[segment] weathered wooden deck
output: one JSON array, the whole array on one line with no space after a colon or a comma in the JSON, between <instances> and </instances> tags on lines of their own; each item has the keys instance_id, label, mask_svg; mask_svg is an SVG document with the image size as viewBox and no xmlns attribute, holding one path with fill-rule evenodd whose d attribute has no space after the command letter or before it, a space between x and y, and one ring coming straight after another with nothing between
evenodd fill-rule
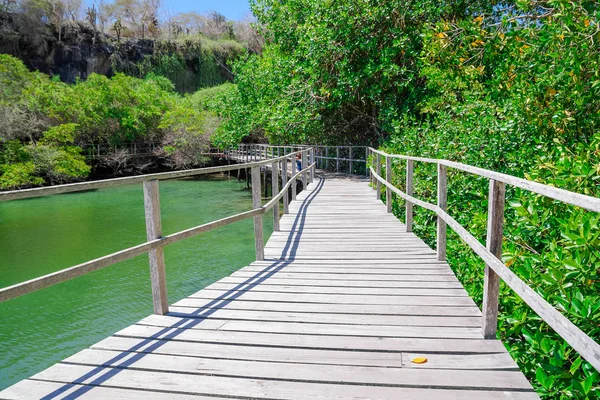
<instances>
[{"instance_id":1,"label":"weathered wooden deck","mask_svg":"<svg viewBox=\"0 0 600 400\"><path fill-rule=\"evenodd\" d=\"M281 218L281 231L273 233L265 249L265 261L256 262L172 305L167 316L152 315L54 366L1 392L0 398L123 398L180 399L224 397L231 398L305 399L536 399L536 395L499 340L483 340L481 332L481 313L445 262L438 262L434 251L412 233L406 233L403 225L389 213L366 182L348 179L322 179L318 178L289 205L290 213ZM427 357L427 364L415 364L410 361L416 357Z\"/></svg>"}]
</instances>

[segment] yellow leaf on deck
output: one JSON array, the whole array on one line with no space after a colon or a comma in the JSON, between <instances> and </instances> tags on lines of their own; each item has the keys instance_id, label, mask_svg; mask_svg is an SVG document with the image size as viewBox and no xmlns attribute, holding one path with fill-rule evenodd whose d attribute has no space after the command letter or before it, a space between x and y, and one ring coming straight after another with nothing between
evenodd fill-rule
<instances>
[{"instance_id":1,"label":"yellow leaf on deck","mask_svg":"<svg viewBox=\"0 0 600 400\"><path fill-rule=\"evenodd\" d=\"M411 362L417 364L423 364L428 362L427 358L423 357L417 357L413 359L412 358Z\"/></svg>"}]
</instances>

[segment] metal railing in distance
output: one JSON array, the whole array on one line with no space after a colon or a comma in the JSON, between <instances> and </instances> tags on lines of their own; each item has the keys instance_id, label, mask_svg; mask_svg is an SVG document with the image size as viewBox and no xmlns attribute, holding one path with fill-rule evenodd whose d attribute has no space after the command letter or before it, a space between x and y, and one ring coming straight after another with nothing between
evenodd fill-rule
<instances>
[{"instance_id":1,"label":"metal railing in distance","mask_svg":"<svg viewBox=\"0 0 600 400\"><path fill-rule=\"evenodd\" d=\"M347 173L351 175L362 175L364 170L364 176L369 174L367 165L368 153L368 148L364 146L318 146L314 146L315 152L315 158L317 162L317 168L329 171L333 171L339 173Z\"/></svg>"},{"instance_id":2,"label":"metal railing in distance","mask_svg":"<svg viewBox=\"0 0 600 400\"><path fill-rule=\"evenodd\" d=\"M487 339L496 339L498 310L499 284L501 279L553 329L599 372L600 370L600 345L583 332L517 276L501 261L505 194L505 185L510 185L595 212L600 212L600 199L572 192L520 178L464 164L441 159L434 159L386 153L369 147L368 151L375 164L375 168L370 167L371 182L376 182L376 187L385 186L387 193L386 200L390 202L391 192L406 200L406 231L412 231L412 206L416 205L434 212L437 216L437 258L444 261L446 253L446 224L485 262L482 334ZM446 171L447 167L489 179L487 239L485 246L481 243L452 217L446 212L447 194ZM413 197L413 162L436 164L438 168L438 204L432 204ZM406 193L392 185L391 159L402 159L406 161ZM386 166L386 179L381 176L381 161L382 157ZM380 197L379 189L376 196Z\"/></svg>"},{"instance_id":3,"label":"metal railing in distance","mask_svg":"<svg viewBox=\"0 0 600 400\"><path fill-rule=\"evenodd\" d=\"M144 202L146 221L147 241L138 245L46 275L24 282L0 289L0 303L77 277L143 254L148 252L154 308L154 312L161 315L168 313L168 305L163 248L168 245L248 218L254 218L256 259L261 261L264 257L262 216L272 208L278 208L280 199L284 198L284 213L288 212L287 203L290 187L295 194L296 181L309 174L314 174L315 163L308 164L301 171L295 171L288 181L286 173L285 183L279 191L274 184L273 198L267 203L261 206L261 190L260 167L268 165L279 170L287 169L287 162L295 157L298 151L302 154L314 154L313 148L307 147L290 153L275 157L273 152L267 153L273 157L263 160L231 165L113 179L14 191L0 192L0 201L5 201L119 186L129 184L142 183L144 191ZM214 221L165 236L162 235L160 207L159 181L163 180L190 177L234 170L251 168L253 188L252 186L253 209L248 211ZM274 212L274 218L278 220L280 212Z\"/></svg>"}]
</instances>

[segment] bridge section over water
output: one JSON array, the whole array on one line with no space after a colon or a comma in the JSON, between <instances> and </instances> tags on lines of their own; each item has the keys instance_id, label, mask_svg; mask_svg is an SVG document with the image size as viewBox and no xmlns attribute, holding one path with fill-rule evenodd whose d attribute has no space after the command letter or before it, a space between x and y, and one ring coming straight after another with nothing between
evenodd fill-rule
<instances>
[{"instance_id":1,"label":"bridge section over water","mask_svg":"<svg viewBox=\"0 0 600 400\"><path fill-rule=\"evenodd\" d=\"M0 398L111 398L180 399L228 397L235 398L301 399L363 398L369 399L536 399L536 395L499 340L484 339L481 333L481 313L444 261L438 261L435 252L389 213L366 182L358 179L331 179L317 176L289 207L289 213L280 218L280 231L273 233L264 250L264 258L170 306L167 315L152 315L50 368L1 392ZM427 358L427 363L415 363L416 358Z\"/></svg>"}]
</instances>

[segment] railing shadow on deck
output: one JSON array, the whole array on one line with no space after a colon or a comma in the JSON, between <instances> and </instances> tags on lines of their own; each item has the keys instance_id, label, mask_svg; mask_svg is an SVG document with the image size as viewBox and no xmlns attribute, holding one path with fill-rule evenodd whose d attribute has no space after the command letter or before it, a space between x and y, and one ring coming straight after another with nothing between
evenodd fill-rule
<instances>
[{"instance_id":1,"label":"railing shadow on deck","mask_svg":"<svg viewBox=\"0 0 600 400\"><path fill-rule=\"evenodd\" d=\"M162 329L158 332L107 361L103 365L98 367L74 380L72 383L66 384L43 398L45 400L53 399L71 389L80 385L85 384L66 397L72 399L80 397L96 386L100 385L138 361L167 343L168 340L173 339L180 335L184 329L190 329L199 324L216 312L228 305L249 290L255 287L274 275L292 262L299 242L297 239L301 237L303 232L307 208L323 186L324 180L320 178L316 187L302 202L291 229L283 251L281 260L277 260L246 280L215 299L200 307L195 311L190 313L168 312L167 316L183 318L170 326ZM106 371L103 375L96 377L93 381L84 383L102 372ZM111 364L127 359L122 363L115 366ZM288 252L291 259L287 260L284 259ZM148 345L141 353L137 351Z\"/></svg>"}]
</instances>

